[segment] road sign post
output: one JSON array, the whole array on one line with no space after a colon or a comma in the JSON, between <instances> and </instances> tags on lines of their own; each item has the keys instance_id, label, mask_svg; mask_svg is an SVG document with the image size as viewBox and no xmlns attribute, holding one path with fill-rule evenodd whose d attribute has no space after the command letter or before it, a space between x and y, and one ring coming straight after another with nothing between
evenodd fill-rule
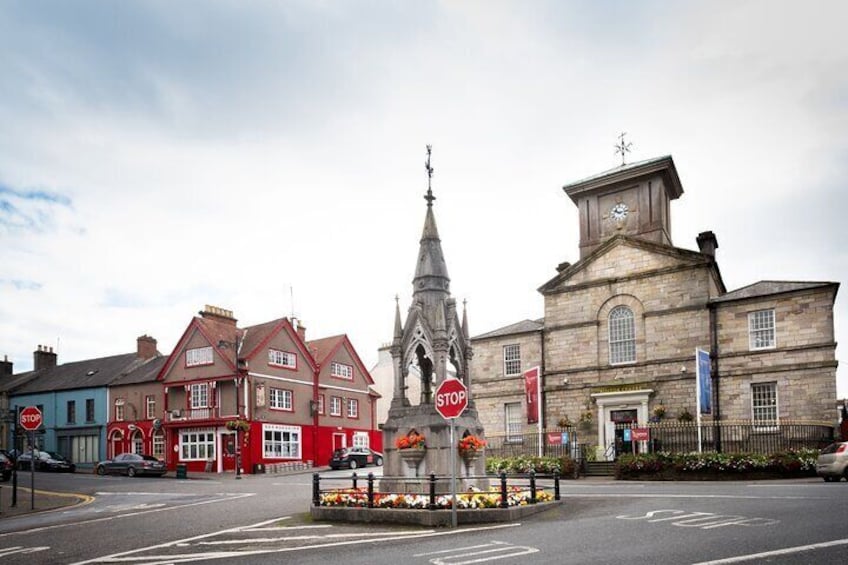
<instances>
[{"instance_id":1,"label":"road sign post","mask_svg":"<svg viewBox=\"0 0 848 565\"><path fill-rule=\"evenodd\" d=\"M457 528L456 469L456 442L455 421L466 409L468 402L468 389L461 380L454 378L446 378L437 388L435 395L435 406L437 411L445 419L450 421L450 436L451 454L450 458L451 476L451 494L452 498L451 511L451 518L452 528Z\"/></svg>"},{"instance_id":2,"label":"road sign post","mask_svg":"<svg viewBox=\"0 0 848 565\"><path fill-rule=\"evenodd\" d=\"M30 459L31 481L30 487L31 497L31 509L34 509L35 479L36 454L35 449L35 431L42 425L43 417L41 410L36 406L27 406L21 410L19 419L21 425L25 430L30 432Z\"/></svg>"}]
</instances>

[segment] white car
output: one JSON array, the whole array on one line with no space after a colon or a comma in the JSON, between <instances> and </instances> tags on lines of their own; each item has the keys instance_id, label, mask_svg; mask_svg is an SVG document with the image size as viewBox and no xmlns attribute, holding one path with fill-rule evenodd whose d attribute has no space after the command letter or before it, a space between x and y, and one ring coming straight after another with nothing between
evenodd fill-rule
<instances>
[{"instance_id":1,"label":"white car","mask_svg":"<svg viewBox=\"0 0 848 565\"><path fill-rule=\"evenodd\" d=\"M848 481L848 441L834 443L821 450L817 460L816 471L819 476L823 477L826 482L834 481L839 482L844 476Z\"/></svg>"}]
</instances>

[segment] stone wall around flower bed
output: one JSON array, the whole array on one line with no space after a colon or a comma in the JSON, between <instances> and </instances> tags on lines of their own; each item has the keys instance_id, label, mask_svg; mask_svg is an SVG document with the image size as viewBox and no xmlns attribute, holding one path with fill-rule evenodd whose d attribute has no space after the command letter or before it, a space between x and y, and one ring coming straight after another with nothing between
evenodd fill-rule
<instances>
[{"instance_id":1,"label":"stone wall around flower bed","mask_svg":"<svg viewBox=\"0 0 848 565\"><path fill-rule=\"evenodd\" d=\"M450 526L452 521L450 509L433 510L397 508L374 508L327 506L311 506L312 520L321 521L408 524L431 527ZM468 524L492 523L513 521L558 507L563 502L554 500L546 502L503 508L457 509L457 524Z\"/></svg>"}]
</instances>

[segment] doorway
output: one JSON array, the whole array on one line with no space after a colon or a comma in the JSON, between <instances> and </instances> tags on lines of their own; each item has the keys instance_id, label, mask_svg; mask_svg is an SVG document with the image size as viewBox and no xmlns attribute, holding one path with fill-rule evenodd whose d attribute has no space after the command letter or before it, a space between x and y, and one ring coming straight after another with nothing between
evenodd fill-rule
<instances>
[{"instance_id":1,"label":"doorway","mask_svg":"<svg viewBox=\"0 0 848 565\"><path fill-rule=\"evenodd\" d=\"M333 440L333 451L347 447L346 439L346 435L343 433L333 433L332 442Z\"/></svg>"},{"instance_id":2,"label":"doorway","mask_svg":"<svg viewBox=\"0 0 848 565\"><path fill-rule=\"evenodd\" d=\"M627 425L628 429L632 425L638 423L637 409L629 409L625 410L610 410L610 420L614 427L614 435L615 457L616 458L623 454L634 453L638 453L638 442L632 442L630 434L625 432L630 430L625 430L623 425Z\"/></svg>"}]
</instances>

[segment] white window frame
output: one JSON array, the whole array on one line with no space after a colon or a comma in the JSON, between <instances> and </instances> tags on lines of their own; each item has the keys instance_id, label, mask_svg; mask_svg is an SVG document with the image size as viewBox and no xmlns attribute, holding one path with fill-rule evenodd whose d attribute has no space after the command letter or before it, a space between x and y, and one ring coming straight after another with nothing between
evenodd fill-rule
<instances>
[{"instance_id":1,"label":"white window frame","mask_svg":"<svg viewBox=\"0 0 848 565\"><path fill-rule=\"evenodd\" d=\"M297 369L297 356L293 353L286 351L274 349L268 349L268 359L269 365L292 369Z\"/></svg>"},{"instance_id":2,"label":"white window frame","mask_svg":"<svg viewBox=\"0 0 848 565\"><path fill-rule=\"evenodd\" d=\"M199 409L209 408L209 388L207 383L197 383L190 385L190 405L192 410Z\"/></svg>"},{"instance_id":3,"label":"white window frame","mask_svg":"<svg viewBox=\"0 0 848 565\"><path fill-rule=\"evenodd\" d=\"M504 429L506 437L506 441L512 443L518 443L523 442L523 428L524 424L522 404L519 400L519 402L504 403Z\"/></svg>"},{"instance_id":4,"label":"white window frame","mask_svg":"<svg viewBox=\"0 0 848 565\"><path fill-rule=\"evenodd\" d=\"M353 380L353 366L345 364L336 362L331 362L331 376L337 378L347 380Z\"/></svg>"},{"instance_id":5,"label":"white window frame","mask_svg":"<svg viewBox=\"0 0 848 565\"><path fill-rule=\"evenodd\" d=\"M511 344L503 346L503 367L505 376L513 376L521 374L521 355L520 344Z\"/></svg>"},{"instance_id":6,"label":"white window frame","mask_svg":"<svg viewBox=\"0 0 848 565\"><path fill-rule=\"evenodd\" d=\"M263 424L263 452L264 458L273 459L301 459L302 441L302 431L300 426L290 426L274 424Z\"/></svg>"},{"instance_id":7,"label":"white window frame","mask_svg":"<svg viewBox=\"0 0 848 565\"><path fill-rule=\"evenodd\" d=\"M155 418L155 410L156 402L155 395L147 395L145 399L145 413L146 419L150 420Z\"/></svg>"},{"instance_id":8,"label":"white window frame","mask_svg":"<svg viewBox=\"0 0 848 565\"><path fill-rule=\"evenodd\" d=\"M609 360L611 365L631 364L636 362L636 346L635 317L632 309L624 305L620 305L613 308L610 312L608 318Z\"/></svg>"},{"instance_id":9,"label":"white window frame","mask_svg":"<svg viewBox=\"0 0 848 565\"><path fill-rule=\"evenodd\" d=\"M131 440L132 452L136 454L144 454L144 439L143 432L137 429L132 433Z\"/></svg>"},{"instance_id":10,"label":"white window frame","mask_svg":"<svg viewBox=\"0 0 848 565\"><path fill-rule=\"evenodd\" d=\"M360 431L355 431L352 435L352 447L369 448L370 444L370 440L368 432Z\"/></svg>"},{"instance_id":11,"label":"white window frame","mask_svg":"<svg viewBox=\"0 0 848 565\"><path fill-rule=\"evenodd\" d=\"M323 394L319 394L318 397L318 412L321 416L325 414L325 395Z\"/></svg>"},{"instance_id":12,"label":"white window frame","mask_svg":"<svg viewBox=\"0 0 848 565\"><path fill-rule=\"evenodd\" d=\"M751 383L751 405L752 421L756 431L762 432L767 431L777 431L777 426L779 419L779 409L777 383L773 381L771 382Z\"/></svg>"},{"instance_id":13,"label":"white window frame","mask_svg":"<svg viewBox=\"0 0 848 565\"><path fill-rule=\"evenodd\" d=\"M115 404L115 421L124 421L125 417L125 408L124 410L125 403L125 399L116 399Z\"/></svg>"},{"instance_id":14,"label":"white window frame","mask_svg":"<svg viewBox=\"0 0 848 565\"><path fill-rule=\"evenodd\" d=\"M152 455L158 459L163 460L165 456L165 436L163 430L154 430L152 436Z\"/></svg>"},{"instance_id":15,"label":"white window frame","mask_svg":"<svg viewBox=\"0 0 848 565\"><path fill-rule=\"evenodd\" d=\"M776 346L776 333L775 312L773 308L754 311L748 313L749 346L750 350L755 350L774 349Z\"/></svg>"},{"instance_id":16,"label":"white window frame","mask_svg":"<svg viewBox=\"0 0 848 565\"><path fill-rule=\"evenodd\" d=\"M215 459L215 431L211 429L190 429L180 430L179 439L179 452L181 461L206 461Z\"/></svg>"},{"instance_id":17,"label":"white window frame","mask_svg":"<svg viewBox=\"0 0 848 565\"><path fill-rule=\"evenodd\" d=\"M283 389L271 387L269 389L269 407L274 410L293 411L293 391L288 389Z\"/></svg>"},{"instance_id":18,"label":"white window frame","mask_svg":"<svg viewBox=\"0 0 848 565\"><path fill-rule=\"evenodd\" d=\"M330 405L330 416L342 416L342 398L337 396L331 396Z\"/></svg>"},{"instance_id":19,"label":"white window frame","mask_svg":"<svg viewBox=\"0 0 848 565\"><path fill-rule=\"evenodd\" d=\"M213 364L214 361L212 347L210 346L197 348L187 349L185 353L185 366L190 367L201 366Z\"/></svg>"},{"instance_id":20,"label":"white window frame","mask_svg":"<svg viewBox=\"0 0 848 565\"><path fill-rule=\"evenodd\" d=\"M347 417L353 419L359 419L359 400L354 398L348 398L346 403L347 405Z\"/></svg>"}]
</instances>

